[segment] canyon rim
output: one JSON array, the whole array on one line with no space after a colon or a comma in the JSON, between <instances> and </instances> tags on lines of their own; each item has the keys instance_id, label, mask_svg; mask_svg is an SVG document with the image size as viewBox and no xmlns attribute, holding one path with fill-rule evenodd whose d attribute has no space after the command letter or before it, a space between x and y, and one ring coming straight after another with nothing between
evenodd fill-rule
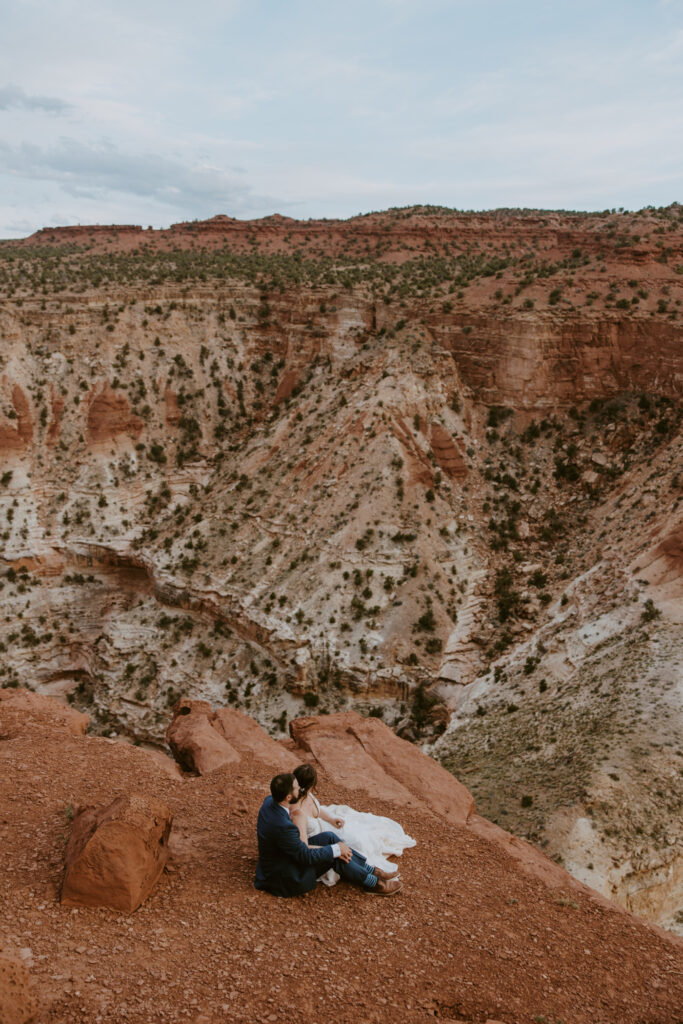
<instances>
[{"instance_id":1,"label":"canyon rim","mask_svg":"<svg viewBox=\"0 0 683 1024\"><path fill-rule=\"evenodd\" d=\"M681 436L683 253L682 207L595 214L520 210L474 214L429 207L398 209L341 221L297 221L277 216L246 222L221 216L157 231L117 225L50 229L0 247L0 687L27 689L88 715L98 772L113 744L132 779L137 746L163 750L173 707L181 697L244 713L285 746L293 720L351 712L380 721L434 759L467 787L482 818L536 845L580 882L654 925L683 932L681 691L683 687L683 464ZM474 1000L465 1021L494 1007ZM200 801L218 799L203 778Z\"/></svg>"}]
</instances>

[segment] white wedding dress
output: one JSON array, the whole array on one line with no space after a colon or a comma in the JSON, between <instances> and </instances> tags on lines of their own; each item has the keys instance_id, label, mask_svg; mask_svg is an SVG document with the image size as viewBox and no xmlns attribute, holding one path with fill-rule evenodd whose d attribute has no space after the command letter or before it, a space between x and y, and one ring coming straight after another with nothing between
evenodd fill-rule
<instances>
[{"instance_id":1,"label":"white wedding dress","mask_svg":"<svg viewBox=\"0 0 683 1024\"><path fill-rule=\"evenodd\" d=\"M344 826L340 829L329 823L319 816L321 807L315 796L311 793L318 815L307 818L307 836L313 836L322 832L331 831L355 850L365 856L369 864L390 872L396 871L397 866L386 858L390 855L401 855L404 850L416 845L416 840L407 835L401 826L394 820L370 813L357 811L345 805L329 805L321 808L332 817L344 819ZM340 877L332 868L318 879L328 886L334 885Z\"/></svg>"}]
</instances>

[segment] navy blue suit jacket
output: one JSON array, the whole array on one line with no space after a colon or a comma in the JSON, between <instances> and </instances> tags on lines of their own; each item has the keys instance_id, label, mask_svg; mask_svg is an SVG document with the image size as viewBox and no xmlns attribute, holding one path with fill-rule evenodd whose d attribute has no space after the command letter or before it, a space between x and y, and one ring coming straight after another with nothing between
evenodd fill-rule
<instances>
[{"instance_id":1,"label":"navy blue suit jacket","mask_svg":"<svg viewBox=\"0 0 683 1024\"><path fill-rule=\"evenodd\" d=\"M332 846L310 847L301 841L298 828L292 821L287 811L268 795L262 805L257 819L258 859L254 884L255 888L267 891L279 897L289 897L305 893L314 888L318 877L334 864Z\"/></svg>"}]
</instances>

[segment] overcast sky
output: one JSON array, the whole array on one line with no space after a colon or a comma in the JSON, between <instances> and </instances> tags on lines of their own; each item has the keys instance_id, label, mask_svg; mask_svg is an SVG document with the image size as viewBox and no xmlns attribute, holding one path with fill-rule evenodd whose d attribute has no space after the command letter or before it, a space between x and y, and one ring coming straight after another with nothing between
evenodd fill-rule
<instances>
[{"instance_id":1,"label":"overcast sky","mask_svg":"<svg viewBox=\"0 0 683 1024\"><path fill-rule=\"evenodd\" d=\"M3 6L0 46L0 237L20 237L44 225L117 222L159 226L221 213L243 218L279 212L296 217L341 216L422 202L468 209L520 206L575 209L637 208L683 200L683 0L188 0L11 0Z\"/></svg>"}]
</instances>

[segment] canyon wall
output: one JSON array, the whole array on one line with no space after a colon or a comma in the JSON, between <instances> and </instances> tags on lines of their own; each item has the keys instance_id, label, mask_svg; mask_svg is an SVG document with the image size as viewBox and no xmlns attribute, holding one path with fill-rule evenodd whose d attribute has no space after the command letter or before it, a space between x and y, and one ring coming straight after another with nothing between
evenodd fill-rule
<instances>
[{"instance_id":1,"label":"canyon wall","mask_svg":"<svg viewBox=\"0 0 683 1024\"><path fill-rule=\"evenodd\" d=\"M485 217L433 210L393 211L347 222L235 221L222 218L156 232L114 227L48 229L21 243L0 245L0 521L1 685L28 685L87 710L97 731L161 745L171 708L181 694L244 709L277 737L304 711L362 710L429 749L468 784L488 817L539 844L596 889L676 929L681 908L679 772L681 648L681 217L676 207L630 215L564 215L500 211Z\"/></svg>"}]
</instances>

